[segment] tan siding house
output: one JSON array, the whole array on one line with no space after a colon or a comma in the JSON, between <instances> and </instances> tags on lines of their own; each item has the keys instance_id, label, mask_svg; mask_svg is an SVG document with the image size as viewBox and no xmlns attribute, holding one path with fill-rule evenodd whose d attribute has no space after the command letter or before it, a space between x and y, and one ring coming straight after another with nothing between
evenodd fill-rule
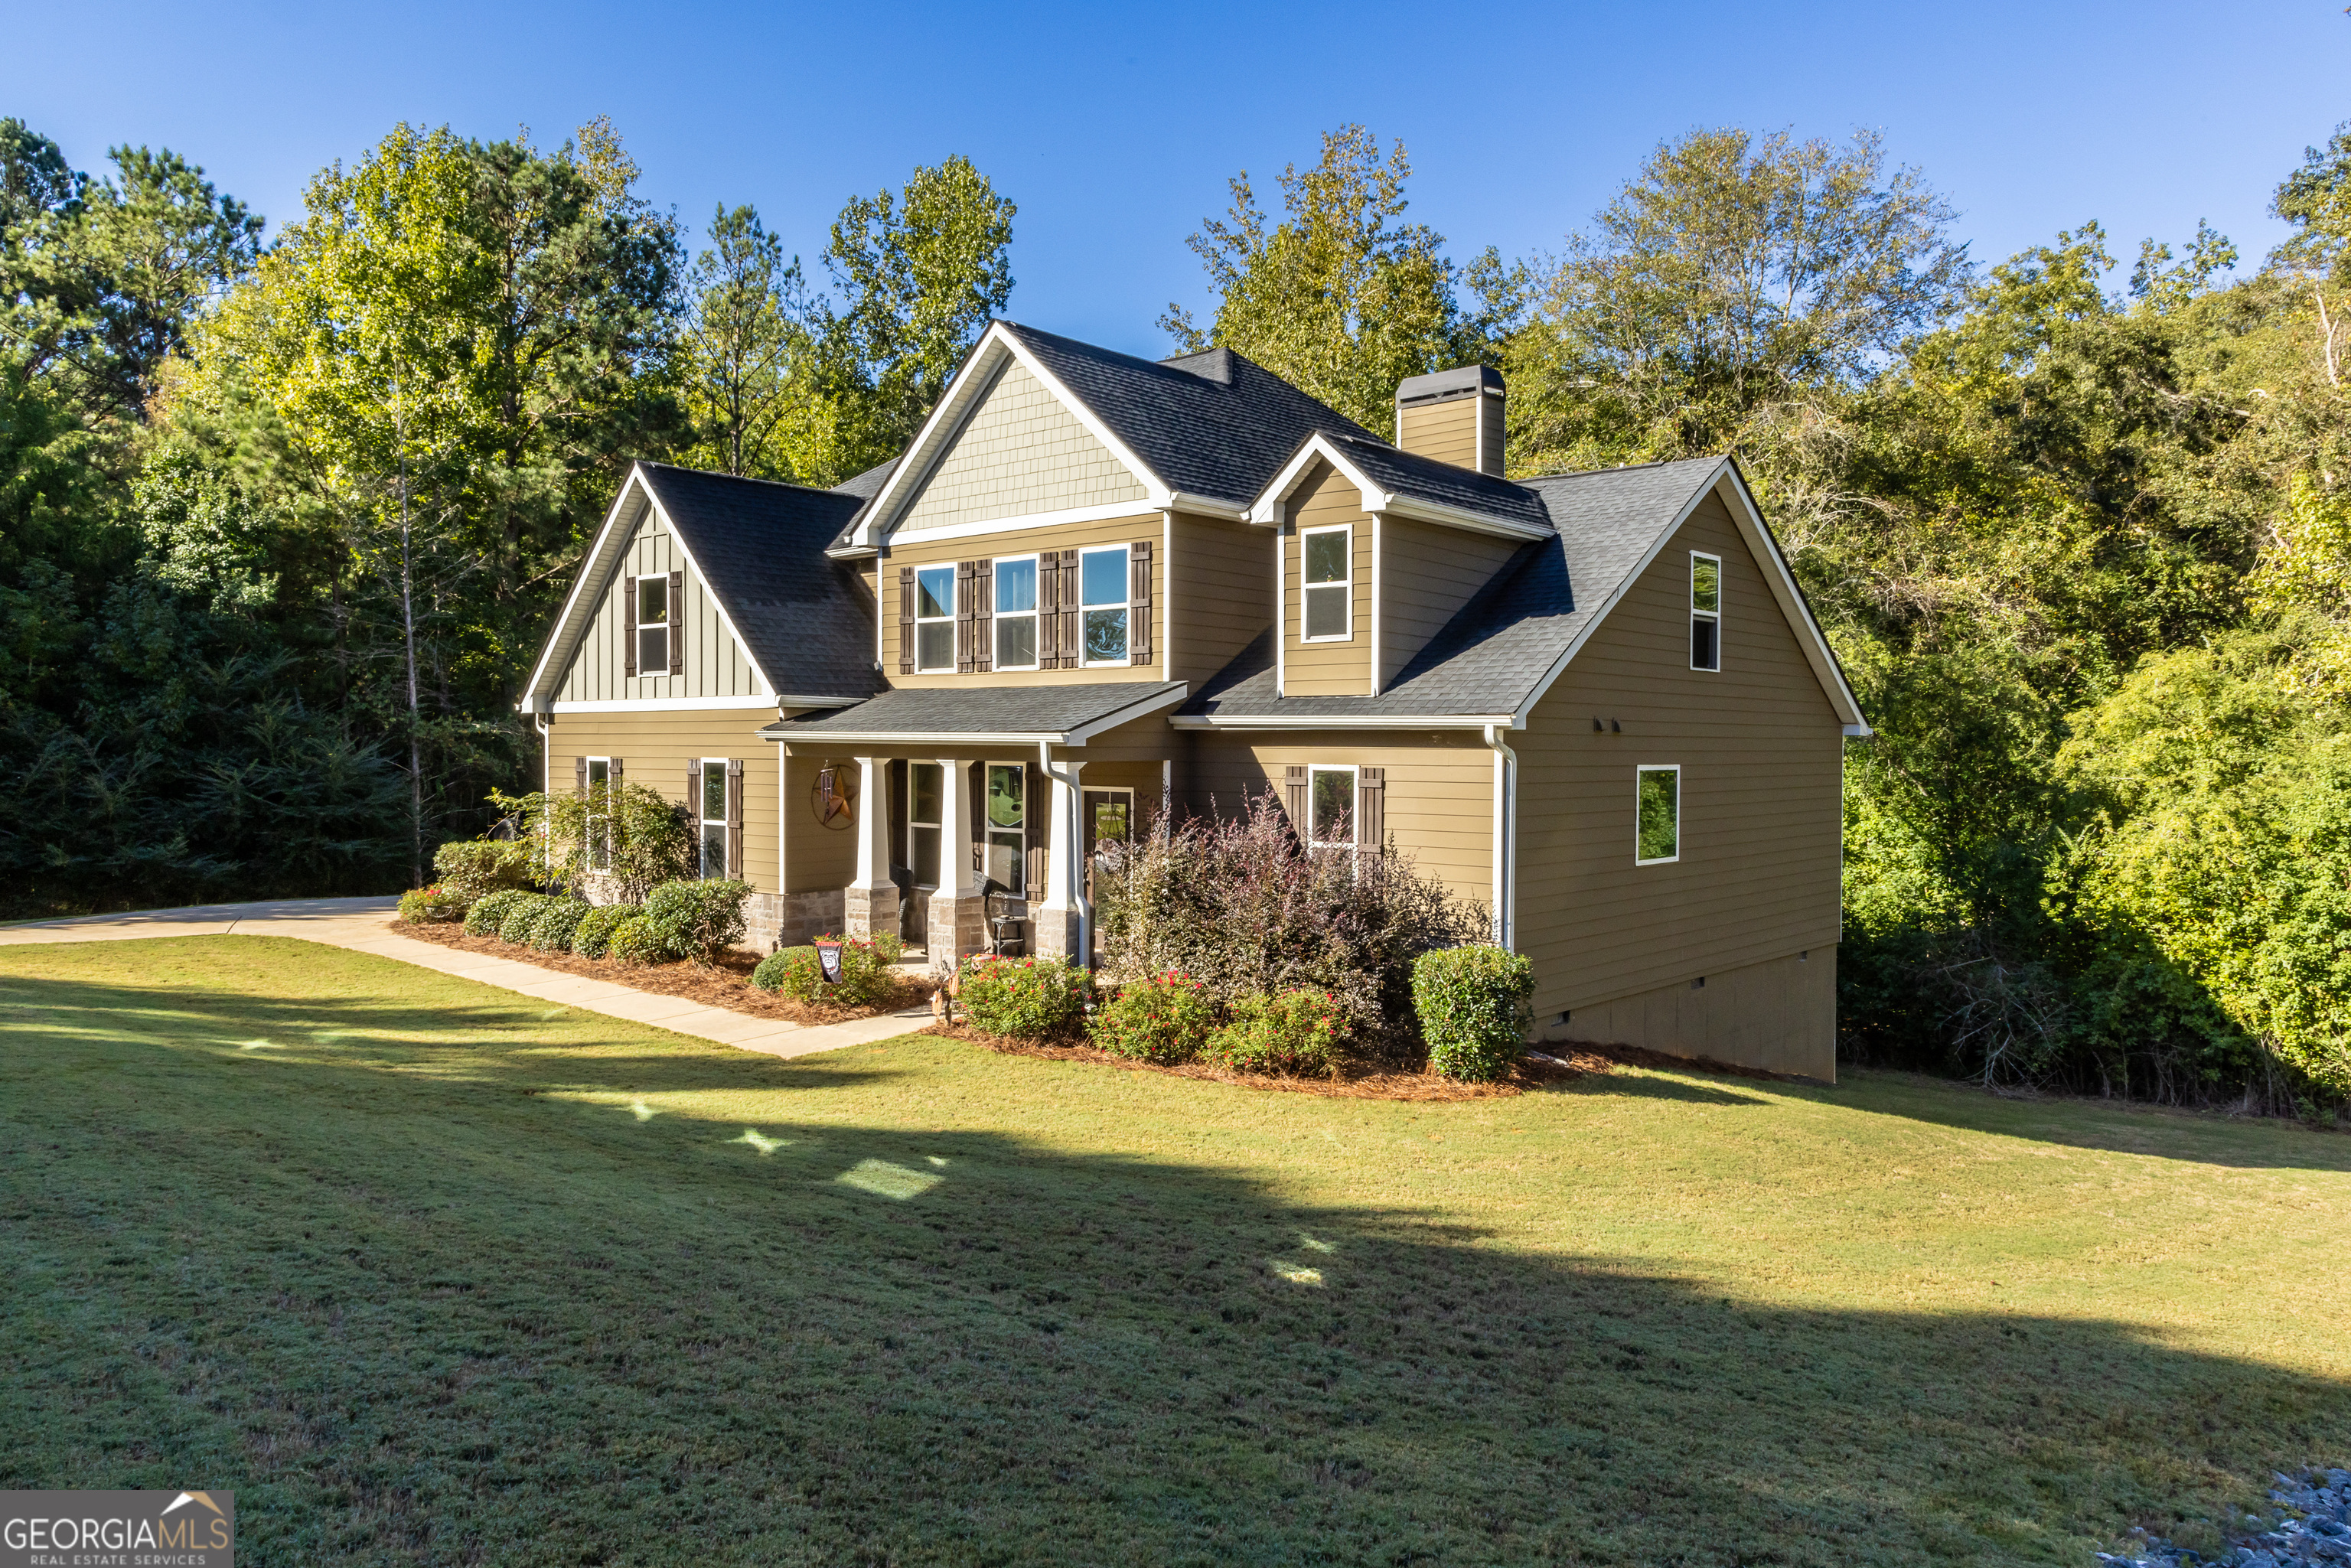
<instances>
[{"instance_id":1,"label":"tan siding house","mask_svg":"<svg viewBox=\"0 0 2351 1568\"><path fill-rule=\"evenodd\" d=\"M639 465L618 497L522 699L547 734L549 788L582 777L591 758L691 808L701 768L737 777L726 870L751 883L760 943L892 926L942 957L1004 940L1081 959L1093 951L1088 871L1094 848L1165 811L1235 813L1262 793L1356 803L1292 825L1309 841L1397 852L1489 915L1494 937L1533 961L1536 1038L1618 1042L1823 1078L1834 1076L1842 747L1867 727L1735 465L1708 460L1512 480L1502 476L1502 380L1474 365L1400 384L1393 442L1366 432L1228 350L1152 362L998 321L901 457L831 492Z\"/></svg>"}]
</instances>

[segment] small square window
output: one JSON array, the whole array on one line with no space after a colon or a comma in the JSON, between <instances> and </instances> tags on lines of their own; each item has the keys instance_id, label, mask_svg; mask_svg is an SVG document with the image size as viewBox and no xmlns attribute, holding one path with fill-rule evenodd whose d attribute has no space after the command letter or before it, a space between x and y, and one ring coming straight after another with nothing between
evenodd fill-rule
<instances>
[{"instance_id":1,"label":"small square window","mask_svg":"<svg viewBox=\"0 0 2351 1568\"><path fill-rule=\"evenodd\" d=\"M1636 864L1670 862L1678 859L1678 766L1649 766L1637 768Z\"/></svg>"}]
</instances>

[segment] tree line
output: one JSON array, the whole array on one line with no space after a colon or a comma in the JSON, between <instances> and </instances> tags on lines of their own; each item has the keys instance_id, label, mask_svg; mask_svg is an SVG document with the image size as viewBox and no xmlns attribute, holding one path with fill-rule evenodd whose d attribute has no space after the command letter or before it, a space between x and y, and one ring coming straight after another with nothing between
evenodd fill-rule
<instances>
[{"instance_id":1,"label":"tree line","mask_svg":"<svg viewBox=\"0 0 2351 1568\"><path fill-rule=\"evenodd\" d=\"M1275 211L1245 172L1192 238L1214 308L1161 318L1175 350L1231 345L1376 431L1404 375L1482 360L1510 379L1510 468L1520 475L1729 452L1740 458L1878 733L1847 758L1842 1014L1848 1054L2022 1082L2179 1102L2314 1108L2351 1093L2351 760L2343 723L2351 541L2344 379L2351 371L2351 133L2312 150L2273 194L2293 237L2252 264L2217 233L2141 246L2126 284L2095 221L1990 266L1968 254L1947 199L1865 134L1843 142L1710 129L1666 143L1552 254L1453 259L1444 237L1410 220L1406 152L1350 125L1278 176ZM396 885L531 766L512 696L625 460L638 455L821 486L893 455L1010 289L1011 203L962 158L842 206L812 274L744 206L719 208L696 246L637 193L638 170L601 120L554 150L402 126L352 166L323 170L277 237L179 155L122 147L95 180L21 122L0 121L0 855L13 912Z\"/></svg>"}]
</instances>

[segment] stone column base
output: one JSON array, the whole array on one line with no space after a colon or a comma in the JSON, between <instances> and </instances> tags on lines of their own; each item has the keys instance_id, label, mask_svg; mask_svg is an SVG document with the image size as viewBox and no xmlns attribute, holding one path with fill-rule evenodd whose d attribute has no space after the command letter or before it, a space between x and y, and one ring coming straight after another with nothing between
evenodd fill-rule
<instances>
[{"instance_id":1,"label":"stone column base","mask_svg":"<svg viewBox=\"0 0 2351 1568\"><path fill-rule=\"evenodd\" d=\"M1078 913L1074 908L1031 905L1029 912L1032 954L1041 958L1062 958L1073 963L1086 962L1078 951L1080 924Z\"/></svg>"},{"instance_id":2,"label":"stone column base","mask_svg":"<svg viewBox=\"0 0 2351 1568\"><path fill-rule=\"evenodd\" d=\"M806 945L820 935L840 931L844 922L844 905L841 889L784 894L757 894L746 902L746 946L765 954L779 947Z\"/></svg>"},{"instance_id":3,"label":"stone column base","mask_svg":"<svg viewBox=\"0 0 2351 1568\"><path fill-rule=\"evenodd\" d=\"M896 886L887 884L878 887L849 887L843 891L843 935L870 938L878 931L895 935L899 928L899 900Z\"/></svg>"},{"instance_id":4,"label":"stone column base","mask_svg":"<svg viewBox=\"0 0 2351 1568\"><path fill-rule=\"evenodd\" d=\"M926 927L926 948L934 963L951 953L957 961L989 946L986 925L986 900L967 894L952 896L942 892L930 894Z\"/></svg>"}]
</instances>

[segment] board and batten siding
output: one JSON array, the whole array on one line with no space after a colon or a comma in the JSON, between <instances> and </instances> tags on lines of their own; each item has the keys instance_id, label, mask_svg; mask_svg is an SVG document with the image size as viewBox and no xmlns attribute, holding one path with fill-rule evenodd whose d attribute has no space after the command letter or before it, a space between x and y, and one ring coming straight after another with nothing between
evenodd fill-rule
<instances>
[{"instance_id":1,"label":"board and batten siding","mask_svg":"<svg viewBox=\"0 0 2351 1568\"><path fill-rule=\"evenodd\" d=\"M643 510L618 566L602 587L599 605L554 696L557 702L636 700L766 695L770 694L749 658L727 628L713 597L655 507ZM673 634L683 637L684 666L682 674L625 675L629 578L683 572L683 609L673 620Z\"/></svg>"},{"instance_id":2,"label":"board and batten siding","mask_svg":"<svg viewBox=\"0 0 2351 1568\"><path fill-rule=\"evenodd\" d=\"M1373 590L1373 526L1356 486L1329 465L1319 461L1314 473L1291 498L1281 542L1283 669L1281 685L1285 696L1372 695L1371 643ZM1306 530L1342 524L1352 525L1353 612L1350 636L1346 641L1304 642L1302 611L1303 534Z\"/></svg>"},{"instance_id":3,"label":"board and batten siding","mask_svg":"<svg viewBox=\"0 0 2351 1568\"><path fill-rule=\"evenodd\" d=\"M1146 491L1122 462L1017 359L1005 367L902 512L893 530L899 543L904 536L946 526L1144 499Z\"/></svg>"},{"instance_id":4,"label":"board and batten siding","mask_svg":"<svg viewBox=\"0 0 2351 1568\"><path fill-rule=\"evenodd\" d=\"M996 686L1163 680L1166 601L1162 513L1152 511L1127 517L1055 525L943 540L895 535L883 566L880 601L883 675L892 686L911 688L980 685ZM1148 663L1060 669L901 674L899 664L900 581L902 570L959 562L1146 542L1152 547L1152 661Z\"/></svg>"},{"instance_id":5,"label":"board and batten siding","mask_svg":"<svg viewBox=\"0 0 2351 1568\"><path fill-rule=\"evenodd\" d=\"M1810 952L1817 961L1840 940L1842 724L1719 494L1703 500L1576 655L1511 742L1520 758L1516 913L1518 946L1535 962L1537 1021L1552 1039L1592 1039L1576 1026L1600 1006ZM1680 766L1679 861L1635 865L1636 768L1654 763ZM1721 670L1689 669L1689 555L1696 549L1723 560ZM1781 1069L1834 1076L1834 994L1808 967L1803 997L1826 999L1825 1011L1794 1023L1805 1065ZM1684 1055L1728 1056L1720 1040L1624 1040Z\"/></svg>"},{"instance_id":6,"label":"board and batten siding","mask_svg":"<svg viewBox=\"0 0 2351 1568\"><path fill-rule=\"evenodd\" d=\"M1197 733L1187 767L1179 769L1178 794L1185 810L1229 817L1244 812L1251 797L1280 789L1288 766L1375 766L1385 769L1385 828L1395 850L1466 901L1491 906L1494 754L1475 737L1457 733L1414 734L1412 745L1402 745L1394 731L1319 734L1310 741Z\"/></svg>"},{"instance_id":7,"label":"board and batten siding","mask_svg":"<svg viewBox=\"0 0 2351 1568\"><path fill-rule=\"evenodd\" d=\"M684 711L646 710L553 714L548 726L549 790L559 793L575 788L574 758L585 757L620 758L624 783L648 786L674 802L685 801L687 763L694 758L727 758L744 760L744 864L739 874L758 893L780 892L778 852L778 747L757 736L758 729L773 719L772 712L757 709Z\"/></svg>"},{"instance_id":8,"label":"board and batten siding","mask_svg":"<svg viewBox=\"0 0 2351 1568\"><path fill-rule=\"evenodd\" d=\"M1382 682L1384 689L1410 661L1522 548L1510 541L1390 516L1382 520L1380 539Z\"/></svg>"}]
</instances>

